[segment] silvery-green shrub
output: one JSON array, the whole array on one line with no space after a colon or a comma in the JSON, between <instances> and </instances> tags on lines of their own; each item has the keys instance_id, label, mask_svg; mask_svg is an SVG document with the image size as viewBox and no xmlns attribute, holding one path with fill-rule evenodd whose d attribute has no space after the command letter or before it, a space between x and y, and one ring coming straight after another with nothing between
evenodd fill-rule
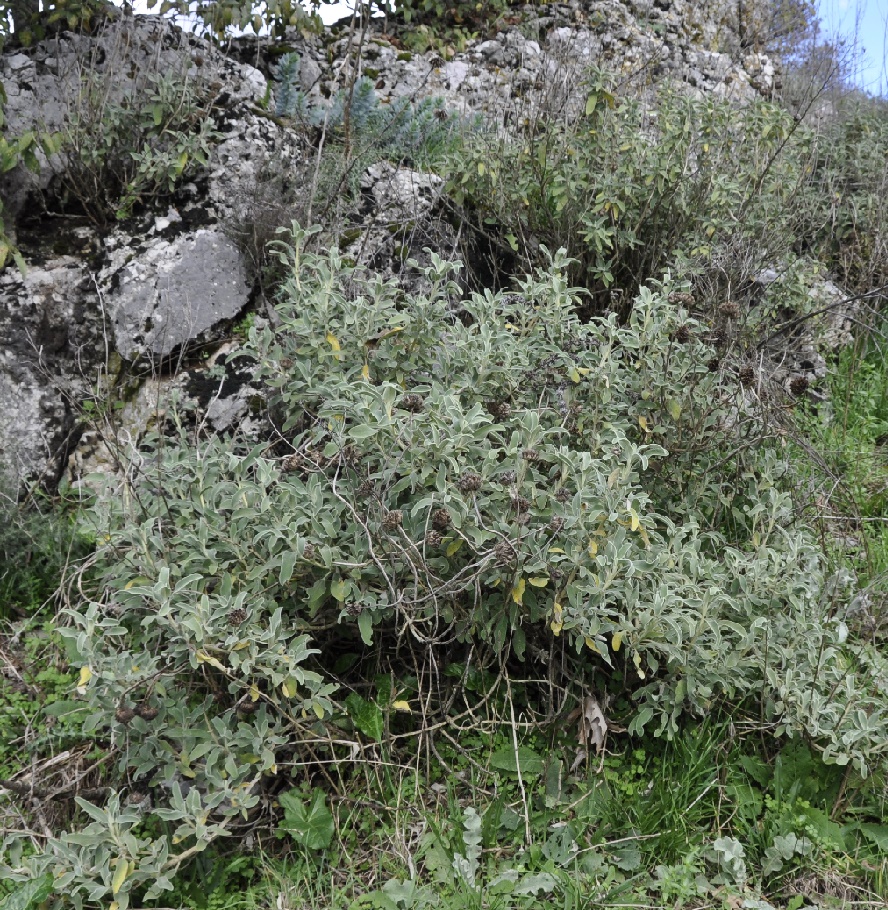
<instances>
[{"instance_id":1,"label":"silvery-green shrub","mask_svg":"<svg viewBox=\"0 0 888 910\"><path fill-rule=\"evenodd\" d=\"M511 293L460 295L454 282L457 266L432 255L422 290L411 292L345 268L335 251L319 257L305 252L306 234L296 228L277 251L286 270L275 326L254 324L245 353L265 383L273 432L267 444L249 446L239 438L205 438L186 425L136 452L129 475L95 505L99 549L63 631L89 713L88 729L105 735L117 767L117 789L102 808L81 801L85 827L58 836L36 857L7 840L5 875L26 878L50 872L75 905L158 897L188 859L218 838L248 830L281 763L301 760L315 747L348 762L346 697L357 679L336 672L335 653L373 653L372 668L400 674L460 657L531 679L554 678L569 692L585 692L613 668L624 673L636 705L630 732L672 736L683 718L704 715L718 703L753 704L761 719L786 735L804 733L819 743L827 759L868 772L884 752L884 707L875 688L881 670L871 655L846 640L814 540L798 520L791 501L792 473L766 434L748 389L706 366L712 356L693 317L670 299L672 279L642 288L624 325L613 315L582 324L562 253ZM444 711L437 689L418 674L411 698L426 711Z\"/></svg>"}]
</instances>

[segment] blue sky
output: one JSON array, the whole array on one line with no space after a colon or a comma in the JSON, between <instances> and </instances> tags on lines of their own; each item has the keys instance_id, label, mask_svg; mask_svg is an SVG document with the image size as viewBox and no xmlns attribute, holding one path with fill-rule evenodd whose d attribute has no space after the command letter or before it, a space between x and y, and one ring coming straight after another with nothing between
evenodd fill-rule
<instances>
[{"instance_id":1,"label":"blue sky","mask_svg":"<svg viewBox=\"0 0 888 910\"><path fill-rule=\"evenodd\" d=\"M888 97L888 64L885 57L888 52L888 0L817 0L818 12L826 35L842 35L852 43L858 55L855 79L857 85L872 93Z\"/></svg>"}]
</instances>

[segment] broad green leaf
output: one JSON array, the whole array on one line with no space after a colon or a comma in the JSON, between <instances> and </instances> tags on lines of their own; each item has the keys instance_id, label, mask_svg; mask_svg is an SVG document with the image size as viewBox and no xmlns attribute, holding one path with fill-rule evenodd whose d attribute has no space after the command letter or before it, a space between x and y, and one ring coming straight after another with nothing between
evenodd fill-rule
<instances>
[{"instance_id":1,"label":"broad green leaf","mask_svg":"<svg viewBox=\"0 0 888 910\"><path fill-rule=\"evenodd\" d=\"M0 901L0 910L34 910L53 893L53 879L51 874L47 874L42 877L13 886L13 890Z\"/></svg>"},{"instance_id":2,"label":"broad green leaf","mask_svg":"<svg viewBox=\"0 0 888 910\"><path fill-rule=\"evenodd\" d=\"M539 776L544 768L544 762L540 755L531 748L526 746L519 746L517 751L511 746L507 746L496 751L491 757L490 762L491 766L500 770L517 774L519 766L523 777Z\"/></svg>"},{"instance_id":3,"label":"broad green leaf","mask_svg":"<svg viewBox=\"0 0 888 910\"><path fill-rule=\"evenodd\" d=\"M384 723L384 715L378 704L367 700L356 693L351 693L346 698L344 703L348 715L358 730L371 739L377 742L381 742L383 737Z\"/></svg>"},{"instance_id":4,"label":"broad green leaf","mask_svg":"<svg viewBox=\"0 0 888 910\"><path fill-rule=\"evenodd\" d=\"M297 844L312 850L324 850L330 846L335 830L334 817L327 806L323 791L314 790L310 803L299 797L298 791L292 790L281 794L279 798L280 803L285 812L284 818L279 826L279 830L289 834Z\"/></svg>"},{"instance_id":5,"label":"broad green leaf","mask_svg":"<svg viewBox=\"0 0 888 910\"><path fill-rule=\"evenodd\" d=\"M373 624L371 614L367 611L363 611L358 616L358 626L360 635L363 642L368 647L372 645L373 633Z\"/></svg>"},{"instance_id":6,"label":"broad green leaf","mask_svg":"<svg viewBox=\"0 0 888 910\"><path fill-rule=\"evenodd\" d=\"M289 581L292 576L297 559L297 553L293 550L288 550L282 555L281 566L279 576L279 584L284 585Z\"/></svg>"}]
</instances>

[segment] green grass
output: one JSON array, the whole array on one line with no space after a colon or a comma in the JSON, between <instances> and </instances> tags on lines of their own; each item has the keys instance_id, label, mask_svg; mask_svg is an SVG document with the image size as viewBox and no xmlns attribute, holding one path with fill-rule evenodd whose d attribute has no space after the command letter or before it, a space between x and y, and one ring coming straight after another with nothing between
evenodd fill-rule
<instances>
[{"instance_id":1,"label":"green grass","mask_svg":"<svg viewBox=\"0 0 888 910\"><path fill-rule=\"evenodd\" d=\"M856 572L860 589L866 589L874 614L884 613L888 591L888 322L883 322L878 329L861 337L855 345L844 350L833 363L826 384L827 402L800 419L800 426L814 450L800 459L801 473L814 493L811 502L813 513L822 523L825 544ZM884 616L874 615L877 624L884 621Z\"/></svg>"}]
</instances>

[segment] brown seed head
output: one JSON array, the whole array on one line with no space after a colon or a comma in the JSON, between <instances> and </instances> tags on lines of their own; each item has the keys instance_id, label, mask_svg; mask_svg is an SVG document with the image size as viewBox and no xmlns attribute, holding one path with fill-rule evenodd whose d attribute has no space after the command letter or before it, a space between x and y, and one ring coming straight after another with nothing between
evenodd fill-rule
<instances>
[{"instance_id":1,"label":"brown seed head","mask_svg":"<svg viewBox=\"0 0 888 910\"><path fill-rule=\"evenodd\" d=\"M248 616L247 611L242 608L235 608L229 612L227 619L227 624L231 627L235 627L239 626L245 622Z\"/></svg>"},{"instance_id":2,"label":"brown seed head","mask_svg":"<svg viewBox=\"0 0 888 910\"><path fill-rule=\"evenodd\" d=\"M809 389L809 381L807 377L803 375L799 375L794 377L793 377L790 383L790 391L795 396L801 396Z\"/></svg>"},{"instance_id":3,"label":"brown seed head","mask_svg":"<svg viewBox=\"0 0 888 910\"><path fill-rule=\"evenodd\" d=\"M465 493L475 492L481 488L482 483L482 479L480 475L472 471L464 471L457 484L460 490Z\"/></svg>"},{"instance_id":4,"label":"brown seed head","mask_svg":"<svg viewBox=\"0 0 888 910\"><path fill-rule=\"evenodd\" d=\"M717 357L712 357L707 363L707 367L710 372L717 372L720 366L720 359Z\"/></svg>"},{"instance_id":5,"label":"brown seed head","mask_svg":"<svg viewBox=\"0 0 888 910\"><path fill-rule=\"evenodd\" d=\"M316 548L312 543L308 542L305 545L303 552L303 558L306 560L311 561L315 559L316 555Z\"/></svg>"},{"instance_id":6,"label":"brown seed head","mask_svg":"<svg viewBox=\"0 0 888 910\"><path fill-rule=\"evenodd\" d=\"M491 416L497 420L503 420L507 419L511 416L512 410L511 405L505 401L487 401L486 407Z\"/></svg>"},{"instance_id":7,"label":"brown seed head","mask_svg":"<svg viewBox=\"0 0 888 910\"><path fill-rule=\"evenodd\" d=\"M159 712L157 708L146 703L142 703L136 707L135 712L139 717L146 721L152 721L158 716Z\"/></svg>"},{"instance_id":8,"label":"brown seed head","mask_svg":"<svg viewBox=\"0 0 888 910\"><path fill-rule=\"evenodd\" d=\"M451 517L446 508L439 508L432 513L432 526L439 531L443 531L449 528L451 521Z\"/></svg>"},{"instance_id":9,"label":"brown seed head","mask_svg":"<svg viewBox=\"0 0 888 910\"><path fill-rule=\"evenodd\" d=\"M412 413L418 413L423 411L424 407L424 400L421 395L412 393L403 395L400 401L400 407L405 410Z\"/></svg>"},{"instance_id":10,"label":"brown seed head","mask_svg":"<svg viewBox=\"0 0 888 910\"><path fill-rule=\"evenodd\" d=\"M722 303L719 307L719 311L721 315L728 319L737 319L739 315L740 311L739 305L735 302L730 300Z\"/></svg>"},{"instance_id":11,"label":"brown seed head","mask_svg":"<svg viewBox=\"0 0 888 910\"><path fill-rule=\"evenodd\" d=\"M526 461L530 463L535 463L540 461L540 455L536 450L532 449L524 449L521 454L522 458Z\"/></svg>"},{"instance_id":12,"label":"brown seed head","mask_svg":"<svg viewBox=\"0 0 888 910\"><path fill-rule=\"evenodd\" d=\"M302 463L302 457L296 454L285 456L280 462L281 470L288 473L299 470Z\"/></svg>"},{"instance_id":13,"label":"brown seed head","mask_svg":"<svg viewBox=\"0 0 888 910\"><path fill-rule=\"evenodd\" d=\"M516 553L515 549L511 541L507 540L501 540L494 549L494 553L498 564L503 565L509 565L514 561Z\"/></svg>"},{"instance_id":14,"label":"brown seed head","mask_svg":"<svg viewBox=\"0 0 888 910\"><path fill-rule=\"evenodd\" d=\"M373 482L366 478L356 489L356 495L362 498L372 495L375 491L375 486Z\"/></svg>"},{"instance_id":15,"label":"brown seed head","mask_svg":"<svg viewBox=\"0 0 888 910\"><path fill-rule=\"evenodd\" d=\"M515 471L510 471L503 472L503 473L499 475L498 479L500 483L507 486L515 483L517 479L517 475Z\"/></svg>"},{"instance_id":16,"label":"brown seed head","mask_svg":"<svg viewBox=\"0 0 888 910\"><path fill-rule=\"evenodd\" d=\"M519 515L527 512L530 506L530 501L525 497L518 495L512 496L512 507Z\"/></svg>"},{"instance_id":17,"label":"brown seed head","mask_svg":"<svg viewBox=\"0 0 888 910\"><path fill-rule=\"evenodd\" d=\"M739 381L744 386L749 386L755 383L756 376L756 372L753 366L748 364L741 367L738 374Z\"/></svg>"},{"instance_id":18,"label":"brown seed head","mask_svg":"<svg viewBox=\"0 0 888 910\"><path fill-rule=\"evenodd\" d=\"M387 531L393 531L402 525L403 517L403 512L400 510L390 510L384 515L382 522L383 529Z\"/></svg>"},{"instance_id":19,"label":"brown seed head","mask_svg":"<svg viewBox=\"0 0 888 910\"><path fill-rule=\"evenodd\" d=\"M555 494L556 500L563 504L568 502L572 499L572 495L570 490L565 487L559 487Z\"/></svg>"},{"instance_id":20,"label":"brown seed head","mask_svg":"<svg viewBox=\"0 0 888 910\"><path fill-rule=\"evenodd\" d=\"M429 530L426 534L424 540L426 546L434 548L441 545L443 538L439 530Z\"/></svg>"},{"instance_id":21,"label":"brown seed head","mask_svg":"<svg viewBox=\"0 0 888 910\"><path fill-rule=\"evenodd\" d=\"M115 719L120 723L126 725L130 723L137 713L133 709L122 706L115 711Z\"/></svg>"},{"instance_id":22,"label":"brown seed head","mask_svg":"<svg viewBox=\"0 0 888 910\"><path fill-rule=\"evenodd\" d=\"M689 342L691 338L691 334L687 325L681 325L676 329L674 336L675 341L680 344L685 344Z\"/></svg>"},{"instance_id":23,"label":"brown seed head","mask_svg":"<svg viewBox=\"0 0 888 910\"><path fill-rule=\"evenodd\" d=\"M564 518L560 516L553 516L549 522L549 526L550 530L556 533L560 532L563 529L565 522Z\"/></svg>"}]
</instances>

